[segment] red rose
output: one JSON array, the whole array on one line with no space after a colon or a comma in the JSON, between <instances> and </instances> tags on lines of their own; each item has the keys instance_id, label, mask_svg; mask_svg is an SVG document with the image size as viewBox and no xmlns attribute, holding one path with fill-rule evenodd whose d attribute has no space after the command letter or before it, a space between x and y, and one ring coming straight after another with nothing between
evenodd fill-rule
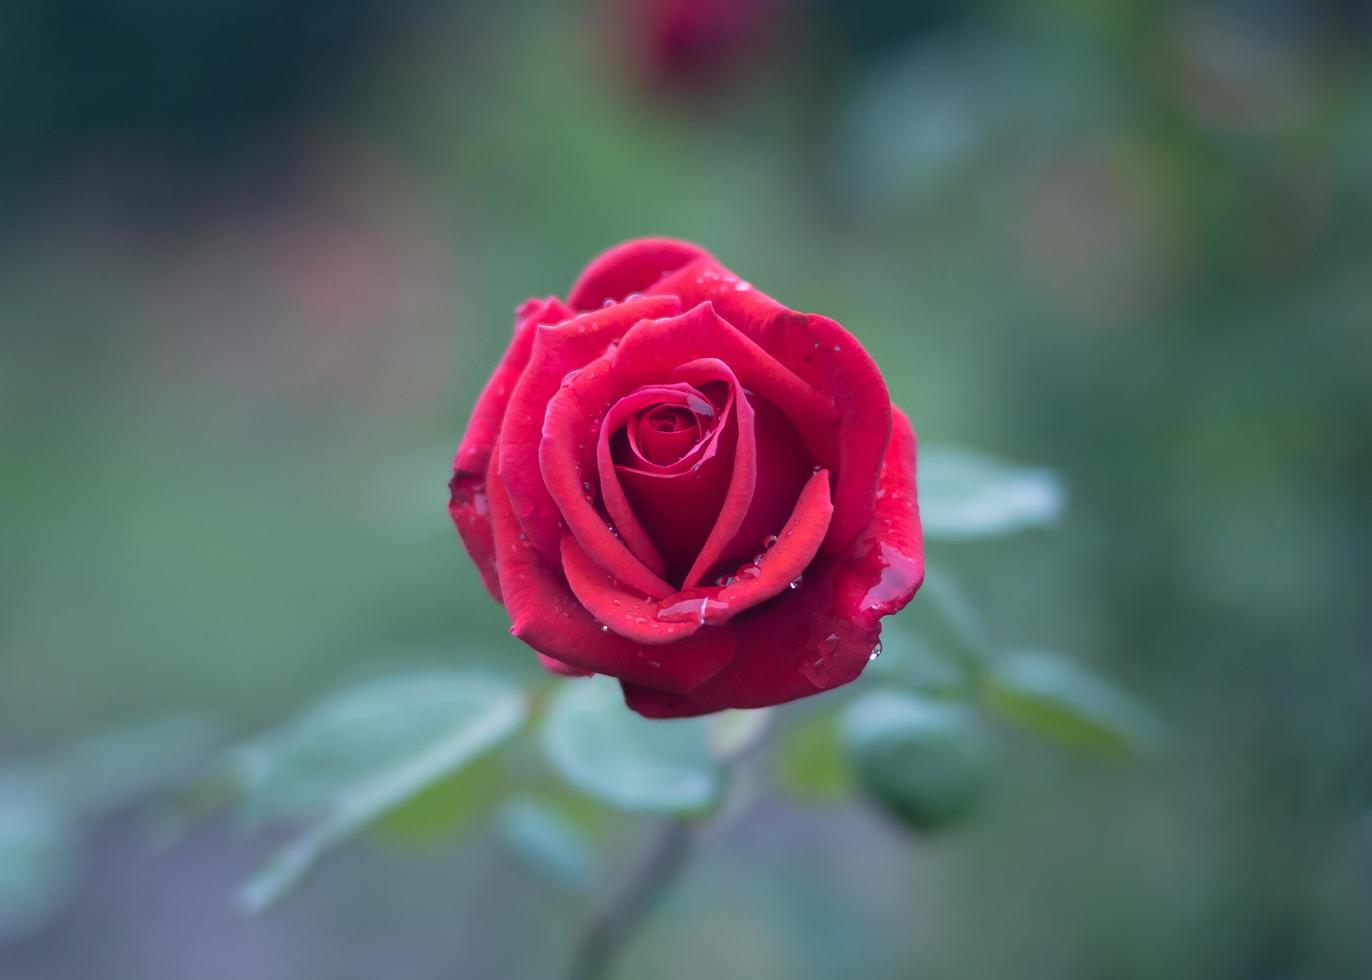
<instances>
[{"instance_id":1,"label":"red rose","mask_svg":"<svg viewBox=\"0 0 1372 980\"><path fill-rule=\"evenodd\" d=\"M631 28L631 48L651 77L665 84L686 88L713 82L741 67L765 48L777 11L773 0L628 0L627 9L616 11L616 24L628 23Z\"/></svg>"},{"instance_id":2,"label":"red rose","mask_svg":"<svg viewBox=\"0 0 1372 980\"><path fill-rule=\"evenodd\" d=\"M836 687L858 677L879 640L881 617L899 611L912 597L923 579L923 551L915 484L915 435L905 415L892 406L882 376L869 355L843 327L824 316L794 312L739 279L698 246L667 239L642 239L614 247L587 266L567 299L531 299L518 310L512 343L477 402L454 462L449 511L490 592L508 609L514 634L538 652L545 667L566 674L603 673L621 680L628 706L647 716L671 717L780 703Z\"/></svg>"}]
</instances>

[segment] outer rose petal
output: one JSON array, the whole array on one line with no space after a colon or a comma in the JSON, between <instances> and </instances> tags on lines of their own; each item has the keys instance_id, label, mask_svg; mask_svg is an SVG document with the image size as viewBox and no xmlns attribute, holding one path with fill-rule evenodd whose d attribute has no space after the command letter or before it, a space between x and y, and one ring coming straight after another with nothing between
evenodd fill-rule
<instances>
[{"instance_id":1,"label":"outer rose petal","mask_svg":"<svg viewBox=\"0 0 1372 980\"><path fill-rule=\"evenodd\" d=\"M500 588L494 564L494 554L485 484L487 470L514 387L529 361L535 331L539 324L558 321L571 315L571 311L555 297L529 300L517 310L514 336L508 349L478 398L453 462L453 475L449 483L450 493L449 513L489 592L500 601Z\"/></svg>"},{"instance_id":2,"label":"outer rose petal","mask_svg":"<svg viewBox=\"0 0 1372 980\"><path fill-rule=\"evenodd\" d=\"M573 677L580 677L591 676L593 672L580 669L539 652L535 651L540 664L547 671L564 676Z\"/></svg>"},{"instance_id":3,"label":"outer rose petal","mask_svg":"<svg viewBox=\"0 0 1372 980\"><path fill-rule=\"evenodd\" d=\"M521 540L521 528L501 480L495 475L493 461L489 479L490 511L504 603L513 623L511 632L538 652L571 668L606 674L666 691L687 692L719 671L734 656L736 639L730 630L710 630L666 647L648 647L603 630L527 540Z\"/></svg>"},{"instance_id":4,"label":"outer rose petal","mask_svg":"<svg viewBox=\"0 0 1372 980\"><path fill-rule=\"evenodd\" d=\"M804 697L848 683L861 673L880 635L880 618L904 608L924 579L923 546L916 495L915 436L907 418L896 409L892 437L885 457L873 521L848 554L823 561L806 574L804 585L735 620L740 654L727 668L686 696L630 681L622 683L628 706L646 716L662 718L691 716L731 708L761 707Z\"/></svg>"},{"instance_id":5,"label":"outer rose petal","mask_svg":"<svg viewBox=\"0 0 1372 980\"><path fill-rule=\"evenodd\" d=\"M707 253L699 247L687 242L666 238L643 238L623 243L604 252L585 268L570 292L568 302L578 310L592 310L599 307L607 300L618 301L635 292L647 292L649 287L668 274Z\"/></svg>"},{"instance_id":6,"label":"outer rose petal","mask_svg":"<svg viewBox=\"0 0 1372 980\"><path fill-rule=\"evenodd\" d=\"M499 447L499 471L515 507L518 518L531 542L550 563L560 562L560 516L540 473L538 453L547 406L569 373L581 369L596 358L640 320L672 315L681 308L676 298L659 296L621 303L539 329L534 335L527 368L511 395Z\"/></svg>"}]
</instances>

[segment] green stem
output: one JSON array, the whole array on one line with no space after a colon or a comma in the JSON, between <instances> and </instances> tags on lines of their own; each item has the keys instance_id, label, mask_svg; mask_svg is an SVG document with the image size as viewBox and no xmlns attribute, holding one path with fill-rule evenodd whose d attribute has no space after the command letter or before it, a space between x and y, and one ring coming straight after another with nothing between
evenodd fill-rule
<instances>
[{"instance_id":1,"label":"green stem","mask_svg":"<svg viewBox=\"0 0 1372 980\"><path fill-rule=\"evenodd\" d=\"M668 821L640 864L623 888L591 922L580 942L567 975L569 980L603 980L625 945L675 883L688 865L693 852L697 828L695 821L684 817L674 817Z\"/></svg>"}]
</instances>

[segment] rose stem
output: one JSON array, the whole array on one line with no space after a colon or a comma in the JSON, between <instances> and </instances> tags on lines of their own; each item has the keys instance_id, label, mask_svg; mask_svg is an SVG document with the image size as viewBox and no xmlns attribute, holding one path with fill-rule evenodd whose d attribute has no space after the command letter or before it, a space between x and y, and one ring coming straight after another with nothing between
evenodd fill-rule
<instances>
[{"instance_id":1,"label":"rose stem","mask_svg":"<svg viewBox=\"0 0 1372 980\"><path fill-rule=\"evenodd\" d=\"M605 977L617 954L675 883L688 864L694 848L696 829L695 821L685 817L674 817L667 822L642 861L623 888L591 922L580 942L568 974L568 980L600 980Z\"/></svg>"}]
</instances>

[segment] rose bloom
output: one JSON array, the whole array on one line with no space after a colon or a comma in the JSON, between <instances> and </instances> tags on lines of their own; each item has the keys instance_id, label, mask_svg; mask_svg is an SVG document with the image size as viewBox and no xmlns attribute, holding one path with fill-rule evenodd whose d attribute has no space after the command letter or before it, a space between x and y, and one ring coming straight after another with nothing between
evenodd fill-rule
<instances>
[{"instance_id":1,"label":"rose bloom","mask_svg":"<svg viewBox=\"0 0 1372 980\"><path fill-rule=\"evenodd\" d=\"M774 0L627 0L616 13L616 26L629 25L631 35L629 46L651 78L666 85L688 88L715 81L732 70L740 68L765 48L777 10Z\"/></svg>"},{"instance_id":2,"label":"rose bloom","mask_svg":"<svg viewBox=\"0 0 1372 980\"><path fill-rule=\"evenodd\" d=\"M669 239L641 239L610 249L587 266L566 299L531 299L518 309L512 342L477 402L452 467L450 514L488 589L510 614L513 634L537 651L544 666L563 675L607 674L620 680L628 706L649 717L673 717L776 704L834 688L858 677L878 646L881 619L907 604L923 580L923 550L915 483L915 435L905 415L892 406L881 372L856 339L831 318L792 311L740 279L696 245Z\"/></svg>"}]
</instances>

